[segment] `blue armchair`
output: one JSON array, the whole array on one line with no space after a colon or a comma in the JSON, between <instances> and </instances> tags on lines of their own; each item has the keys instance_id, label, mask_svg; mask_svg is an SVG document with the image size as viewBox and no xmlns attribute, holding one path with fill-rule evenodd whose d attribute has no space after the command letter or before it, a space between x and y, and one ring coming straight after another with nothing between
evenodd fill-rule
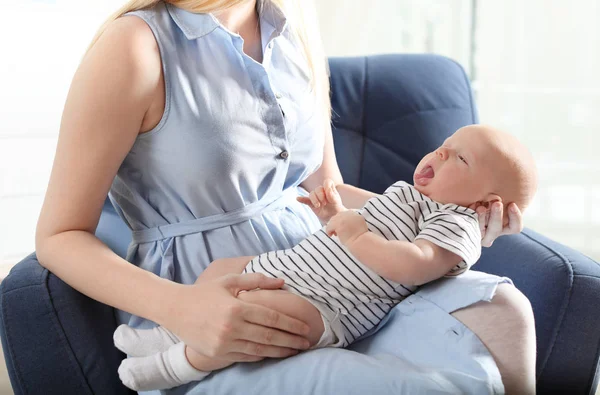
<instances>
[{"instance_id":1,"label":"blue armchair","mask_svg":"<svg viewBox=\"0 0 600 395\"><path fill-rule=\"evenodd\" d=\"M461 126L478 122L468 80L460 66L446 58L427 55L386 55L370 57L330 59L334 132L337 158L346 182L380 193L395 180L412 180L412 172L422 155L437 147L447 136ZM33 253L18 264L0 286L0 335L12 386L16 394L132 394L120 382L116 373L119 362L124 356L112 346L112 333L116 326L113 309L92 300L77 292L41 266ZM491 248L485 249L476 269L512 278L515 284L532 302L536 321L538 355L537 360L538 394L593 394L597 385L600 344L600 315L594 307L600 305L600 264L527 228L522 234L500 238ZM107 200L96 234L117 253L124 256L131 234Z\"/></svg>"}]
</instances>

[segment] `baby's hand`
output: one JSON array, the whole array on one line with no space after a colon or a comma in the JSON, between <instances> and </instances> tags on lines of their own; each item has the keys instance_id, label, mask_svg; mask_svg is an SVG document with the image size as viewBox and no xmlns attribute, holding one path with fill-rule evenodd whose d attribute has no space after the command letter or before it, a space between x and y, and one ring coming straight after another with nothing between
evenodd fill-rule
<instances>
[{"instance_id":1,"label":"baby's hand","mask_svg":"<svg viewBox=\"0 0 600 395\"><path fill-rule=\"evenodd\" d=\"M352 210L348 210L339 213L332 218L327 225L326 231L329 236L337 235L341 243L347 246L359 237L359 236L368 231L368 227L366 221L362 215Z\"/></svg>"},{"instance_id":2,"label":"baby's hand","mask_svg":"<svg viewBox=\"0 0 600 395\"><path fill-rule=\"evenodd\" d=\"M338 213L346 210L342 202L341 197L337 191L334 182L330 179L326 179L323 184L311 192L310 193L309 197L298 197L297 200L302 203L308 205L319 218L322 224L326 224L332 217Z\"/></svg>"}]
</instances>

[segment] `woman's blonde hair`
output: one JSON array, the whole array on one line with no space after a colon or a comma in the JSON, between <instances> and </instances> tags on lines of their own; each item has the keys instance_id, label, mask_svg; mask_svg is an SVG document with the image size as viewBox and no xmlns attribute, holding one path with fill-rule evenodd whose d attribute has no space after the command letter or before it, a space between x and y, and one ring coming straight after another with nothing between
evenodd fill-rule
<instances>
[{"instance_id":1,"label":"woman's blonde hair","mask_svg":"<svg viewBox=\"0 0 600 395\"><path fill-rule=\"evenodd\" d=\"M257 0L259 5L264 1L269 1L282 10L288 21L288 25L293 35L301 45L301 47L311 72L311 78L310 85L316 98L317 105L323 109L328 127L331 120L330 88L327 62L319 32L316 11L312 0ZM207 13L218 12L249 0L130 0L107 19L97 32L88 48L88 52L98 40L109 24L128 12L150 8L162 1L193 13Z\"/></svg>"}]
</instances>

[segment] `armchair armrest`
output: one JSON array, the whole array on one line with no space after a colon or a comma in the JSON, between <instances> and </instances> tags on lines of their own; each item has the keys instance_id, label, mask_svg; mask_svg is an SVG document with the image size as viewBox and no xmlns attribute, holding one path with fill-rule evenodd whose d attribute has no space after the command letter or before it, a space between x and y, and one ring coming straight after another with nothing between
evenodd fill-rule
<instances>
[{"instance_id":1,"label":"armchair armrest","mask_svg":"<svg viewBox=\"0 0 600 395\"><path fill-rule=\"evenodd\" d=\"M491 248L484 249L482 256L475 269L511 278L515 284L530 300L535 315L537 343L537 371L538 393L549 394L595 394L598 383L598 364L600 352L600 314L596 306L600 306L600 264L572 249L551 240L527 228L521 235L500 237Z\"/></svg>"},{"instance_id":2,"label":"armchair armrest","mask_svg":"<svg viewBox=\"0 0 600 395\"><path fill-rule=\"evenodd\" d=\"M39 264L34 253L15 266L0 285L0 329L2 336L2 346L13 389L16 394L39 393L63 395L66 388L76 394L134 394L122 385L116 373L119 363L125 357L112 344L112 334L116 326L114 310L87 297L70 287Z\"/></svg>"},{"instance_id":3,"label":"armchair armrest","mask_svg":"<svg viewBox=\"0 0 600 395\"><path fill-rule=\"evenodd\" d=\"M0 285L0 330L3 350L14 394L39 393L42 386L45 394L64 395L67 387L70 394L105 394L130 395L135 393L122 385L116 373L121 360L126 356L113 346L112 335L117 326L113 308L93 300L75 290L40 265L35 254L31 254L15 266ZM130 232L107 199L95 234L118 254L124 257L131 237Z\"/></svg>"}]
</instances>

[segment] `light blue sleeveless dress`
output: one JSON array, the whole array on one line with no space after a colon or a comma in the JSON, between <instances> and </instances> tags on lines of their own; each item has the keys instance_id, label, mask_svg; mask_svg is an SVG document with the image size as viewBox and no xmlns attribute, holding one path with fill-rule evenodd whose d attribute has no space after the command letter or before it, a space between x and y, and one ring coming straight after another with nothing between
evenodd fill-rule
<instances>
[{"instance_id":1,"label":"light blue sleeveless dress","mask_svg":"<svg viewBox=\"0 0 600 395\"><path fill-rule=\"evenodd\" d=\"M193 283L202 271L216 258L259 254L268 251L290 248L321 227L319 221L309 209L296 201L296 196L307 193L299 186L322 163L324 143L321 114L317 111L309 85L308 68L297 43L293 41L283 12L265 0L259 14L264 59L261 65L243 53L243 38L225 29L211 14L194 14L162 2L150 9L128 13L141 18L150 26L159 45L165 81L166 97L164 115L155 129L139 136L123 162L108 194L118 213L132 230L133 239L127 254L127 261L164 278L187 284ZM383 332L351 346L355 351L339 349L316 350L283 360L270 360L249 364L238 364L213 374L203 381L163 392L170 394L274 394L287 393L336 394L443 393L447 392L496 393L502 386L496 366L485 348L471 332L447 313L453 310L490 297L501 280L487 276L479 281L479 293L457 298L457 292L451 291L452 303L436 301L422 292L417 293L396 309L376 329ZM156 324L118 310L117 321L138 328L149 328Z\"/></svg>"},{"instance_id":2,"label":"light blue sleeveless dress","mask_svg":"<svg viewBox=\"0 0 600 395\"><path fill-rule=\"evenodd\" d=\"M320 226L318 220L308 208L296 201L300 183L320 166L323 155L323 133L318 131L319 118L312 100L305 63L300 53L284 33L286 22L274 7L268 7L263 11L261 27L264 61L262 65L243 53L243 40L239 35L229 32L210 14L193 14L160 2L154 9L131 13L141 17L150 25L157 39L162 57L166 90L165 113L155 129L140 135L119 169L108 196L133 231L133 241L127 255L129 261L162 277L183 283L193 283L210 262L217 258L250 255L293 246ZM141 319L120 314L120 321L137 327L145 325Z\"/></svg>"}]
</instances>

